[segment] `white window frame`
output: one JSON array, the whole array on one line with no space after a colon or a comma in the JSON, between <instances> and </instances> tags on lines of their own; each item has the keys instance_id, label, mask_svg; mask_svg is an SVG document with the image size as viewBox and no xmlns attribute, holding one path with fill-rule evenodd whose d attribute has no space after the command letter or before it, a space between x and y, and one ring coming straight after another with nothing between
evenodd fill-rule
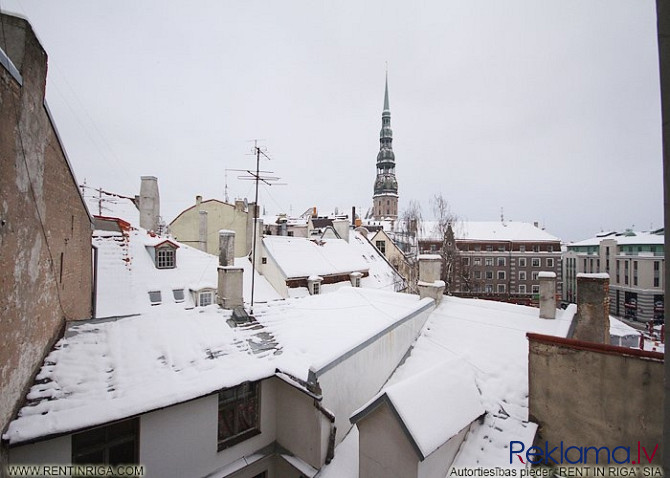
<instances>
[{"instance_id":1,"label":"white window frame","mask_svg":"<svg viewBox=\"0 0 670 478\"><path fill-rule=\"evenodd\" d=\"M203 307L214 304L214 291L210 289L204 290L196 292L196 307ZM205 297L209 297L209 299L205 299Z\"/></svg>"},{"instance_id":2,"label":"white window frame","mask_svg":"<svg viewBox=\"0 0 670 478\"><path fill-rule=\"evenodd\" d=\"M519 258L519 267L527 267L527 261L525 257L521 257L523 258Z\"/></svg>"},{"instance_id":3,"label":"white window frame","mask_svg":"<svg viewBox=\"0 0 670 478\"><path fill-rule=\"evenodd\" d=\"M518 286L519 292L519 294L526 294L526 286L525 284L521 284Z\"/></svg>"},{"instance_id":4,"label":"white window frame","mask_svg":"<svg viewBox=\"0 0 670 478\"><path fill-rule=\"evenodd\" d=\"M505 280L506 278L506 276L505 271L497 271L497 280Z\"/></svg>"},{"instance_id":5,"label":"white window frame","mask_svg":"<svg viewBox=\"0 0 670 478\"><path fill-rule=\"evenodd\" d=\"M519 280L527 280L526 277L526 271L519 271Z\"/></svg>"},{"instance_id":6,"label":"white window frame","mask_svg":"<svg viewBox=\"0 0 670 478\"><path fill-rule=\"evenodd\" d=\"M505 293L506 291L506 285L504 284L497 284L497 292L500 293Z\"/></svg>"},{"instance_id":7,"label":"white window frame","mask_svg":"<svg viewBox=\"0 0 670 478\"><path fill-rule=\"evenodd\" d=\"M546 266L549 267L554 267L554 258L546 258Z\"/></svg>"},{"instance_id":8,"label":"white window frame","mask_svg":"<svg viewBox=\"0 0 670 478\"><path fill-rule=\"evenodd\" d=\"M153 291L148 291L150 303L152 306L159 305L162 303L162 294L160 290L151 290Z\"/></svg>"},{"instance_id":9,"label":"white window frame","mask_svg":"<svg viewBox=\"0 0 670 478\"><path fill-rule=\"evenodd\" d=\"M531 267L541 267L541 258L533 257L535 258L531 258Z\"/></svg>"}]
</instances>

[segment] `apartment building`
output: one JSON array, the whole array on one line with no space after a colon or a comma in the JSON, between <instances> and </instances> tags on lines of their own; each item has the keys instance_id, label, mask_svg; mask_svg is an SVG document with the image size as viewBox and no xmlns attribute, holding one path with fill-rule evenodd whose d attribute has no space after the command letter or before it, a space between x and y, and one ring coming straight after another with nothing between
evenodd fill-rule
<instances>
[{"instance_id":1,"label":"apartment building","mask_svg":"<svg viewBox=\"0 0 670 478\"><path fill-rule=\"evenodd\" d=\"M538 275L542 270L557 273L557 293L561 295L562 279L562 265L560 240L543 229L537 224L510 221L488 222L459 221L449 227L444 235L440 231L437 223L427 221L423 224L419 238L420 253L441 253L446 263L445 272L445 279L449 293L460 296L469 296L527 304L534 303L539 293L539 282Z\"/></svg>"},{"instance_id":2,"label":"apartment building","mask_svg":"<svg viewBox=\"0 0 670 478\"><path fill-rule=\"evenodd\" d=\"M592 238L568 245L564 256L565 278L564 299L572 302L576 301L576 276L580 273L608 273L610 277L610 313L613 315L646 322L653 320L659 322L663 320L664 310L664 228L649 232L640 232L629 230L622 232L607 232L601 233Z\"/></svg>"}]
</instances>

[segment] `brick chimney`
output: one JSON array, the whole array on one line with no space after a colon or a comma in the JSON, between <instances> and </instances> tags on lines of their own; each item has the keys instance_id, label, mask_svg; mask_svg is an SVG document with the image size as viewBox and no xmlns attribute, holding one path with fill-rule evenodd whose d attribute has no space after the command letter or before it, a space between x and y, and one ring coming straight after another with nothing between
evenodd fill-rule
<instances>
[{"instance_id":1,"label":"brick chimney","mask_svg":"<svg viewBox=\"0 0 670 478\"><path fill-rule=\"evenodd\" d=\"M219 255L218 278L218 297L219 305L225 309L233 309L237 307L243 306L243 268L234 266L235 232L227 230L221 230L219 233Z\"/></svg>"},{"instance_id":2,"label":"brick chimney","mask_svg":"<svg viewBox=\"0 0 670 478\"><path fill-rule=\"evenodd\" d=\"M538 274L539 284L539 292L540 318L549 319L555 319L556 313L556 273L543 271Z\"/></svg>"},{"instance_id":3,"label":"brick chimney","mask_svg":"<svg viewBox=\"0 0 670 478\"><path fill-rule=\"evenodd\" d=\"M577 275L577 311L572 338L578 340L607 344L610 344L609 323L609 275L605 273L590 274L581 273Z\"/></svg>"}]
</instances>

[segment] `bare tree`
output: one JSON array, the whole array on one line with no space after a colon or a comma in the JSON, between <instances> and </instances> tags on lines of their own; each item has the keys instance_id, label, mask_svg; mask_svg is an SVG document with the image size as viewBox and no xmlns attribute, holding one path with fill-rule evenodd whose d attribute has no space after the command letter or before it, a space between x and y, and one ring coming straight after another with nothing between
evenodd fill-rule
<instances>
[{"instance_id":1,"label":"bare tree","mask_svg":"<svg viewBox=\"0 0 670 478\"><path fill-rule=\"evenodd\" d=\"M440 250L440 254L442 258L442 278L445 282L445 294L451 295L455 289L455 279L459 264L457 264L459 256L455 241L454 229L458 218L452 211L448 202L441 194L437 194L431 200L431 204L436 221L436 230L434 231L442 240L442 246Z\"/></svg>"}]
</instances>

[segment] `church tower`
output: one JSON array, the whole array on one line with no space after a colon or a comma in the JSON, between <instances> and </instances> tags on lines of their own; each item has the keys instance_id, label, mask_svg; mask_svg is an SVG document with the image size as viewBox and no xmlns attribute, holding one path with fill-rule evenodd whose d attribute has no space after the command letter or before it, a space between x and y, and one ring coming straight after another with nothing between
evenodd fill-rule
<instances>
[{"instance_id":1,"label":"church tower","mask_svg":"<svg viewBox=\"0 0 670 478\"><path fill-rule=\"evenodd\" d=\"M398 215L398 186L395 174L395 158L392 146L392 131L390 122L391 116L389 105L388 84L388 75L386 75L384 102L384 108L382 114L382 128L380 132L380 150L378 154L376 166L377 174L374 186L373 203L373 215L376 221L384 218L397 219Z\"/></svg>"}]
</instances>

